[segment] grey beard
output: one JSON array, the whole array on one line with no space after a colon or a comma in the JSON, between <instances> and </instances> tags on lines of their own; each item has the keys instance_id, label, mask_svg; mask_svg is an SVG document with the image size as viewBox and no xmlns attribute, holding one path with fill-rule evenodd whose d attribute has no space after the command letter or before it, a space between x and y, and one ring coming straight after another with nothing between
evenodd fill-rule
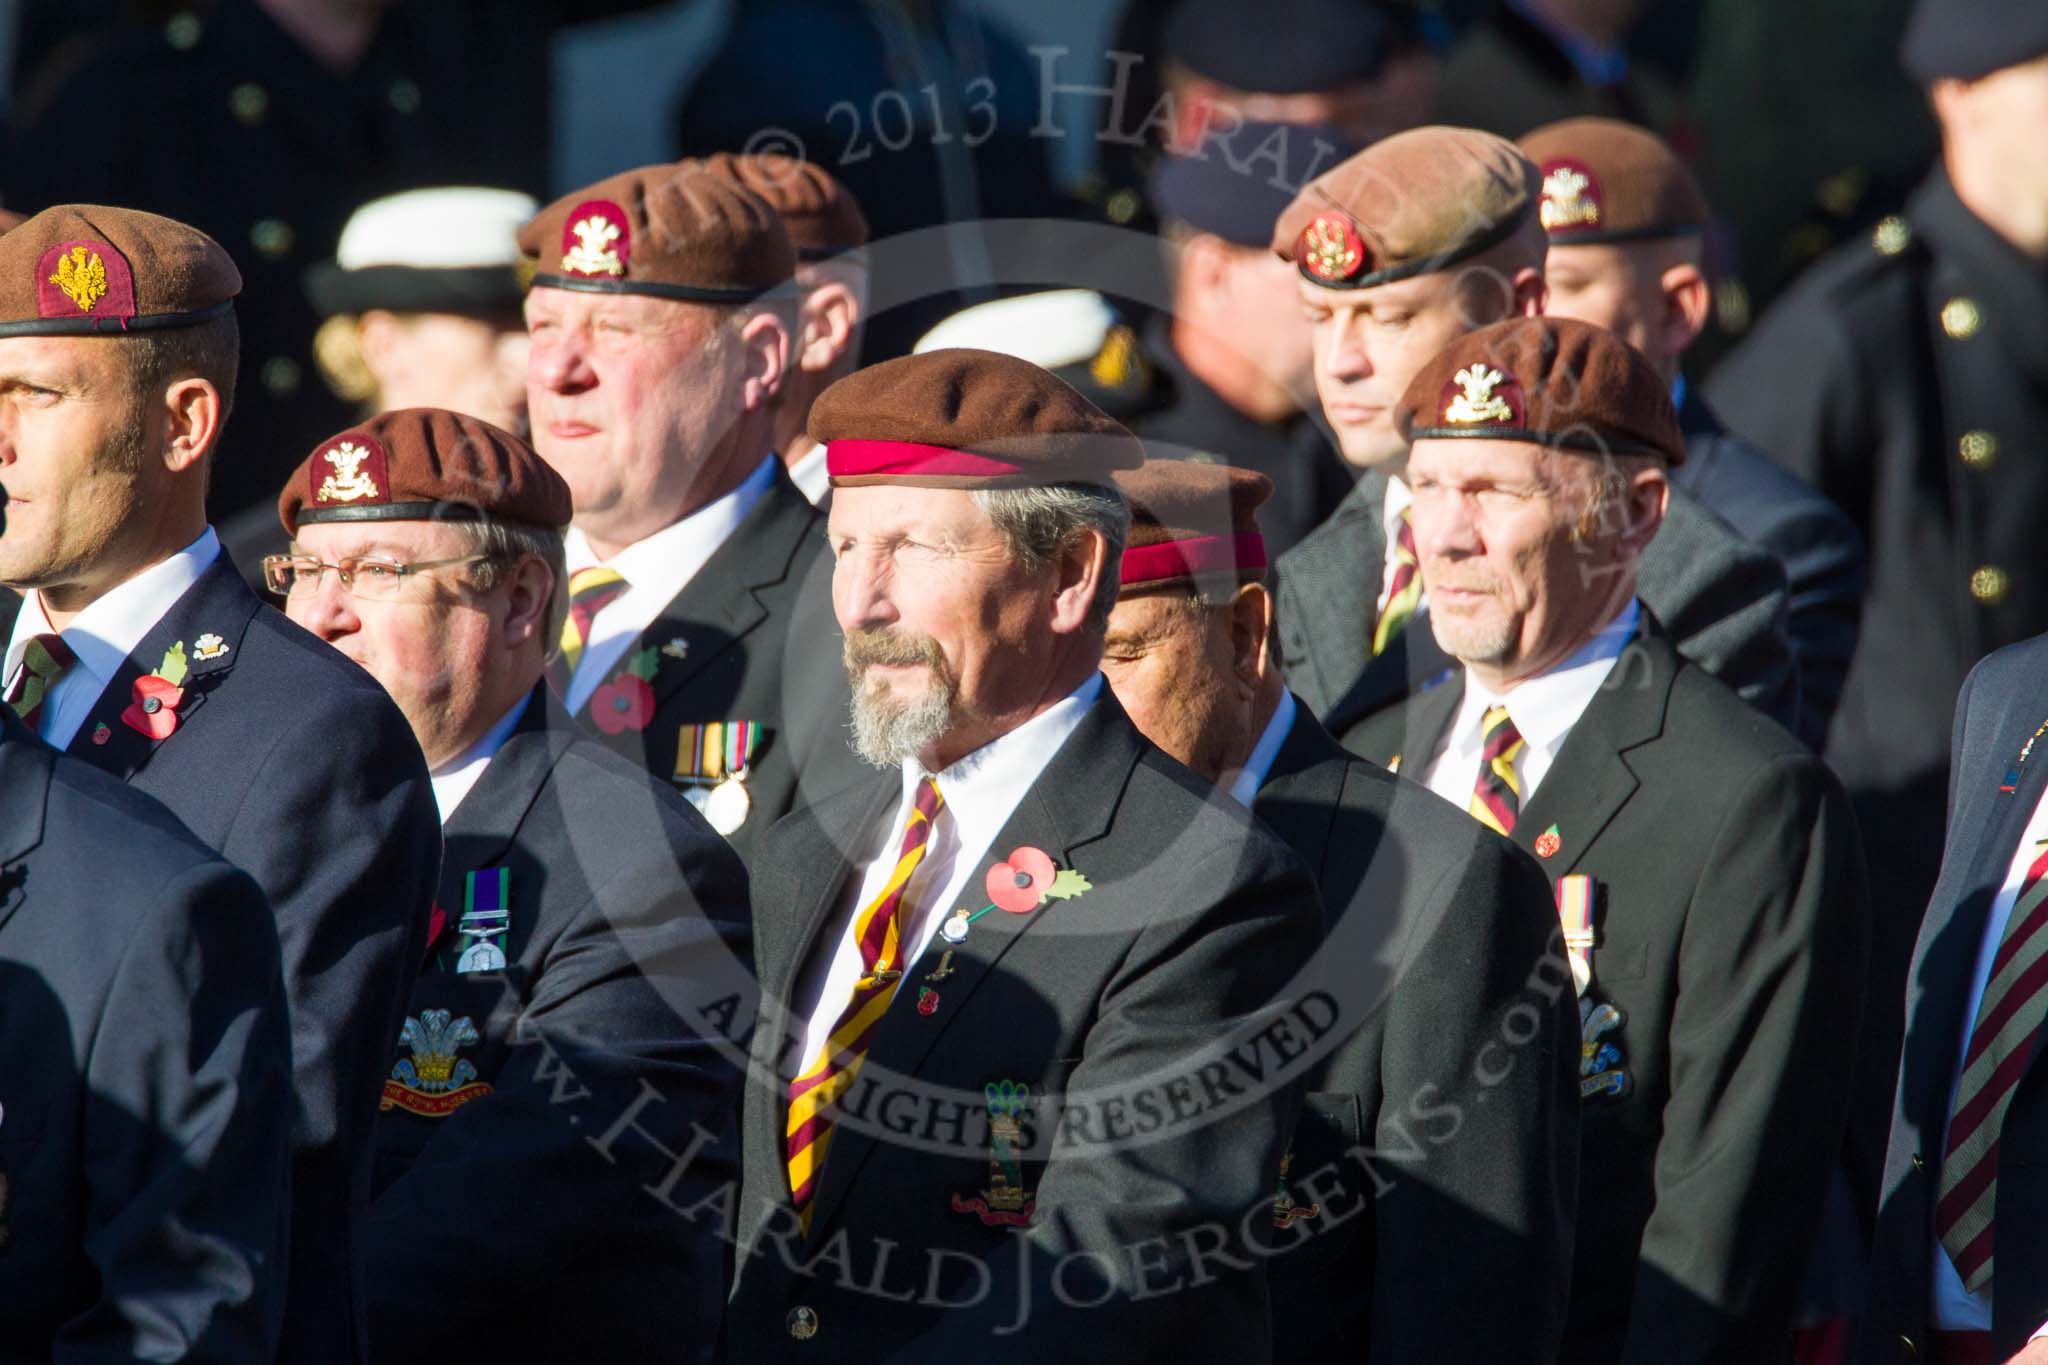
<instances>
[{"instance_id":1,"label":"grey beard","mask_svg":"<svg viewBox=\"0 0 2048 1365\"><path fill-rule=\"evenodd\" d=\"M854 749L862 759L879 767L894 767L932 747L947 732L952 720L954 691L950 678L934 669L929 686L913 701L898 702L886 696L880 689L856 686L852 699L852 733Z\"/></svg>"}]
</instances>

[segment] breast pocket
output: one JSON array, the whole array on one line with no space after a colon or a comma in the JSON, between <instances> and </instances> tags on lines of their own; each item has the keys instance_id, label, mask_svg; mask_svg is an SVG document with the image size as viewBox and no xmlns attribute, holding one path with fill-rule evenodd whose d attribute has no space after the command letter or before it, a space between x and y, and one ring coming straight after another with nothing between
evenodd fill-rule
<instances>
[{"instance_id":1,"label":"breast pocket","mask_svg":"<svg viewBox=\"0 0 2048 1365\"><path fill-rule=\"evenodd\" d=\"M377 1137L379 1190L395 1179L445 1122L492 1091L507 1059L516 1022L529 997L529 974L517 965L492 973L429 972L417 978L399 1039L383 1083Z\"/></svg>"}]
</instances>

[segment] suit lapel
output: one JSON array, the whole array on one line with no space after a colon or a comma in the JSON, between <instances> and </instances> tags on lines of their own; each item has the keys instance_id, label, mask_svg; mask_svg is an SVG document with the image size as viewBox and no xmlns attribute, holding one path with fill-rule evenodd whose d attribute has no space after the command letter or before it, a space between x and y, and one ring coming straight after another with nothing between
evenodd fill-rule
<instances>
[{"instance_id":1,"label":"suit lapel","mask_svg":"<svg viewBox=\"0 0 2048 1365\"><path fill-rule=\"evenodd\" d=\"M1404 748L1394 754L1388 766L1408 773L1420 781L1422 772L1442 745L1461 704L1465 676L1460 672L1440 686L1410 700L1405 718Z\"/></svg>"},{"instance_id":2,"label":"suit lapel","mask_svg":"<svg viewBox=\"0 0 2048 1365\"><path fill-rule=\"evenodd\" d=\"M1307 848L1288 840L1311 863L1311 873L1320 885L1328 871L1330 831L1336 820L1350 758L1298 699L1294 721L1252 805L1255 815L1277 828L1283 823L1297 827L1304 836L1313 835L1314 858L1309 860Z\"/></svg>"},{"instance_id":3,"label":"suit lapel","mask_svg":"<svg viewBox=\"0 0 2048 1365\"><path fill-rule=\"evenodd\" d=\"M1668 643L1640 634L1626 646L1590 704L1571 729L1545 777L1516 821L1513 841L1527 850L1553 824L1558 827L1559 846L1541 862L1552 879L1570 873L1641 784L1626 755L1662 734L1665 710L1679 662Z\"/></svg>"},{"instance_id":4,"label":"suit lapel","mask_svg":"<svg viewBox=\"0 0 2048 1365\"><path fill-rule=\"evenodd\" d=\"M982 874L1017 848L1027 846L1057 853L1061 867L1075 867L1077 852L1106 832L1143 743L1106 686L1094 706L1045 769L968 878L962 900L971 912L982 905ZM1074 913L1071 902L1050 901L1022 916L994 910L976 920L967 939L952 949L951 974L944 984L947 1009L929 1018L915 1011L921 981L937 964L928 954L950 947L940 938L906 971L862 1065L867 1076L914 1076L932 1049L964 1011L965 1004L1015 944L1053 915ZM813 1212L814 1238L836 1210L876 1143L868 1125L847 1123L834 1130ZM948 914L953 906L933 908L934 913ZM777 1114L786 1120L786 1101Z\"/></svg>"},{"instance_id":5,"label":"suit lapel","mask_svg":"<svg viewBox=\"0 0 2048 1365\"><path fill-rule=\"evenodd\" d=\"M171 743L237 663L248 627L262 606L223 552L189 589L175 601L126 659L76 732L66 752L130 782L163 744ZM134 686L138 679L158 671L172 646L181 646L188 666L182 696L175 712L177 727L162 739L153 738L122 719L135 700ZM201 638L207 638L211 657L200 658Z\"/></svg>"},{"instance_id":6,"label":"suit lapel","mask_svg":"<svg viewBox=\"0 0 2048 1365\"><path fill-rule=\"evenodd\" d=\"M26 898L27 869L19 865L22 859L42 841L47 796L53 765L51 752L35 740L6 707L0 705L0 927L4 927Z\"/></svg>"},{"instance_id":7,"label":"suit lapel","mask_svg":"<svg viewBox=\"0 0 2048 1365\"><path fill-rule=\"evenodd\" d=\"M443 825L444 857L436 905L442 910L443 938L455 923L464 905L468 874L503 863L521 825L556 763L578 734L574 723L544 682L527 698L526 709L480 777Z\"/></svg>"}]
</instances>

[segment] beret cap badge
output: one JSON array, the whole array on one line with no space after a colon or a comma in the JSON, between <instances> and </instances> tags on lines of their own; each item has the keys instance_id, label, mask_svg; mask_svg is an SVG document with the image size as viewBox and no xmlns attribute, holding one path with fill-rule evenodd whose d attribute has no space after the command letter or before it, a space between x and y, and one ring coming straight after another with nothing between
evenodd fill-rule
<instances>
[{"instance_id":1,"label":"beret cap badge","mask_svg":"<svg viewBox=\"0 0 2048 1365\"><path fill-rule=\"evenodd\" d=\"M626 259L630 250L629 226L625 213L617 204L604 200L593 200L580 205L570 213L564 228L561 270L568 274L586 277L620 277L626 274Z\"/></svg>"},{"instance_id":2,"label":"beret cap badge","mask_svg":"<svg viewBox=\"0 0 2048 1365\"><path fill-rule=\"evenodd\" d=\"M1316 215L1304 229L1297 257L1306 271L1316 278L1335 281L1348 280L1357 274L1364 263L1365 251L1363 240L1347 216L1337 211L1326 211Z\"/></svg>"},{"instance_id":3,"label":"beret cap badge","mask_svg":"<svg viewBox=\"0 0 2048 1365\"><path fill-rule=\"evenodd\" d=\"M108 290L106 265L100 254L84 245L73 245L67 253L58 257L55 272L49 278L49 282L57 285L80 311L90 312Z\"/></svg>"},{"instance_id":4,"label":"beret cap badge","mask_svg":"<svg viewBox=\"0 0 2048 1365\"><path fill-rule=\"evenodd\" d=\"M1513 401L1516 396L1514 381L1487 365L1477 362L1457 372L1451 384L1444 387L1443 421L1457 424L1516 423L1520 420Z\"/></svg>"},{"instance_id":5,"label":"beret cap badge","mask_svg":"<svg viewBox=\"0 0 2048 1365\"><path fill-rule=\"evenodd\" d=\"M377 443L366 436L357 436L339 439L321 454L312 471L317 473L322 463L330 469L315 489L313 500L316 504L353 503L367 499L381 499L388 496L385 487L385 458Z\"/></svg>"},{"instance_id":6,"label":"beret cap badge","mask_svg":"<svg viewBox=\"0 0 2048 1365\"><path fill-rule=\"evenodd\" d=\"M1539 219L1546 231L1577 227L1598 227L1602 217L1601 190L1590 169L1577 161L1559 160L1544 165Z\"/></svg>"}]
</instances>

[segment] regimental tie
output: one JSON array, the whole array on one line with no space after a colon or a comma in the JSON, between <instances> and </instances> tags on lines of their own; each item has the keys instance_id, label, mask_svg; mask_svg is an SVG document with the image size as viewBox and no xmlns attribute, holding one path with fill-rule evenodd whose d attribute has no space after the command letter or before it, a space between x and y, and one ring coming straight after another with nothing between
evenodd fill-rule
<instances>
[{"instance_id":1,"label":"regimental tie","mask_svg":"<svg viewBox=\"0 0 2048 1365\"><path fill-rule=\"evenodd\" d=\"M606 566L591 566L571 575L569 587L569 608L562 628L559 656L549 663L549 678L558 694L565 695L587 644L596 615L630 586L619 572Z\"/></svg>"},{"instance_id":2,"label":"regimental tie","mask_svg":"<svg viewBox=\"0 0 2048 1365\"><path fill-rule=\"evenodd\" d=\"M786 1130L786 1159L793 1202L807 1233L810 1223L812 1202L832 1134L835 1104L851 1085L902 978L903 956L908 946L901 941L900 930L906 886L927 853L934 823L945 803L934 779L921 779L899 848L898 860L883 888L856 919L855 930L863 971L815 1063L791 1082Z\"/></svg>"},{"instance_id":3,"label":"regimental tie","mask_svg":"<svg viewBox=\"0 0 2048 1365\"><path fill-rule=\"evenodd\" d=\"M1510 835L1516 824L1521 796L1520 783L1515 766L1525 743L1504 705L1494 705L1485 712L1482 721L1482 743L1480 767L1468 809L1475 818L1502 835Z\"/></svg>"},{"instance_id":4,"label":"regimental tie","mask_svg":"<svg viewBox=\"0 0 2048 1365\"><path fill-rule=\"evenodd\" d=\"M1392 577L1376 618L1372 639L1372 653L1376 658L1412 618L1420 603L1422 588L1419 572L1419 557L1409 508L1403 508L1399 515L1399 524L1394 549L1395 563Z\"/></svg>"},{"instance_id":5,"label":"regimental tie","mask_svg":"<svg viewBox=\"0 0 2048 1365\"><path fill-rule=\"evenodd\" d=\"M1945 1145L1935 1222L1936 1232L1970 1294L1981 1294L1993 1279L1993 1229L2000 1137L2008 1105L2025 1070L2048 1010L2048 851L2031 864L2006 924L1978 1010L1964 1059Z\"/></svg>"},{"instance_id":6,"label":"regimental tie","mask_svg":"<svg viewBox=\"0 0 2048 1365\"><path fill-rule=\"evenodd\" d=\"M62 676L76 661L76 655L57 633L33 635L23 656L22 665L4 699L22 722L32 730L38 730L43 702Z\"/></svg>"}]
</instances>

